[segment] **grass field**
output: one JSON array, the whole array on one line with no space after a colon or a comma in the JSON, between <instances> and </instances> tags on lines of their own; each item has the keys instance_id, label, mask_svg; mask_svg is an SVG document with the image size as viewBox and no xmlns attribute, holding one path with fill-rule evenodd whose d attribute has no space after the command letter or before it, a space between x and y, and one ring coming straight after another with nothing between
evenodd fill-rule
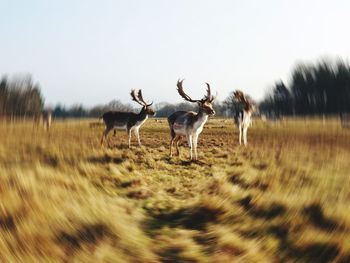
<instances>
[{"instance_id":1,"label":"grass field","mask_svg":"<svg viewBox=\"0 0 350 263\"><path fill-rule=\"evenodd\" d=\"M188 162L188 148L182 147L181 157L168 158L170 137L166 120L151 119L141 128L141 136L144 146L139 148L134 137L132 150L127 148L127 138L125 132L117 132L117 137L110 136L110 145L100 148L99 141L104 126L89 126L93 120L69 121L55 121L49 133L28 123L0 124L0 262L241 262L350 262L350 130L342 129L337 120L328 120L326 125L317 120L288 120L281 123L255 122L247 134L249 144L246 148L237 146L237 133L231 120L210 120L199 139L199 163Z\"/></svg>"}]
</instances>

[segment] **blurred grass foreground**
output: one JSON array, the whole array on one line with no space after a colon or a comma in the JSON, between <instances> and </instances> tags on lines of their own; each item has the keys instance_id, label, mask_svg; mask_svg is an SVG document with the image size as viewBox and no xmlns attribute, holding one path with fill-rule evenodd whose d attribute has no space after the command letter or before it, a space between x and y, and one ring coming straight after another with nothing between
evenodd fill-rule
<instances>
[{"instance_id":1,"label":"blurred grass foreground","mask_svg":"<svg viewBox=\"0 0 350 263\"><path fill-rule=\"evenodd\" d=\"M211 119L199 139L199 163L188 163L188 149L183 147L180 157L168 158L170 136L165 119L150 119L141 130L144 146L128 149L126 134L122 132L110 136L109 146L100 147L99 140L103 129L102 125L90 125L90 120L70 120L54 122L49 132L28 122L1 122L0 130L0 262L350 262L350 178L350 130L342 127L339 119L289 119L274 121L255 121L249 133L249 144L246 148L238 146L237 132L230 119Z\"/></svg>"}]
</instances>

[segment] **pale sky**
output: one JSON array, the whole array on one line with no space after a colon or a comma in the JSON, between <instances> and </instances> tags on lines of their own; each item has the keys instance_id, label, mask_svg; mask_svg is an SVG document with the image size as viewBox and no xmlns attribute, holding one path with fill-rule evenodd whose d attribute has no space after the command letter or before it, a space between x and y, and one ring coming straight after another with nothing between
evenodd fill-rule
<instances>
[{"instance_id":1,"label":"pale sky","mask_svg":"<svg viewBox=\"0 0 350 263\"><path fill-rule=\"evenodd\" d=\"M291 70L298 61L315 61L321 57L340 57L348 61L350 48L350 1L294 0L239 0L215 0L210 1L200 0L123 0L94 0L0 0L0 74L31 73L40 84L47 103L52 105L59 102L68 106L75 103L82 103L87 106L106 103L115 98L130 103L129 92L131 88L142 88L146 100L177 102L183 101L176 92L176 82L178 78L185 78L184 89L195 99L202 97L205 91L205 82L209 82L222 101L233 89L241 89L257 100L261 99L267 89L280 79L288 82Z\"/></svg>"}]
</instances>

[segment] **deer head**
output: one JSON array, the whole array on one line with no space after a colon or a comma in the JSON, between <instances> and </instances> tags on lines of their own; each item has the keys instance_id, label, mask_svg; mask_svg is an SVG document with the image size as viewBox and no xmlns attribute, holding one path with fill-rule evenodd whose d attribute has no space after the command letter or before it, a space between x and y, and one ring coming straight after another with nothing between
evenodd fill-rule
<instances>
[{"instance_id":1,"label":"deer head","mask_svg":"<svg viewBox=\"0 0 350 263\"><path fill-rule=\"evenodd\" d=\"M209 84L207 83L206 82L207 88L207 93L202 100L195 100L191 99L191 97L184 92L182 84L183 82L183 80L178 80L177 85L177 90L180 96L185 100L189 102L196 103L198 103L200 110L204 111L207 115L215 115L215 112L213 108L212 103L213 102L215 98L211 93L211 89Z\"/></svg>"},{"instance_id":2,"label":"deer head","mask_svg":"<svg viewBox=\"0 0 350 263\"><path fill-rule=\"evenodd\" d=\"M137 91L133 89L130 94L132 98L132 100L136 102L142 106L143 107L142 110L148 115L155 115L155 112L151 107L153 103L152 101L150 104L146 103L143 97L141 89L140 89Z\"/></svg>"},{"instance_id":3,"label":"deer head","mask_svg":"<svg viewBox=\"0 0 350 263\"><path fill-rule=\"evenodd\" d=\"M252 101L247 98L246 97L242 91L238 90L237 90L233 92L235 98L238 102L243 104L244 108L245 111L254 112L256 110L256 106L255 105Z\"/></svg>"}]
</instances>

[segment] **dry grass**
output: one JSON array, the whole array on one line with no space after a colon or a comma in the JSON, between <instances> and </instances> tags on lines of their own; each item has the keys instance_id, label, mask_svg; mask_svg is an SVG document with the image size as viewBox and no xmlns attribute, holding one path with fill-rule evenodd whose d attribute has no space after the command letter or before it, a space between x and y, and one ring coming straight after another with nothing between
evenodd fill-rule
<instances>
[{"instance_id":1,"label":"dry grass","mask_svg":"<svg viewBox=\"0 0 350 263\"><path fill-rule=\"evenodd\" d=\"M199 146L200 163L188 163L188 150L183 148L180 158L168 159L169 134L166 120L149 120L141 130L142 148L134 146L131 150L127 149L127 138L123 132L118 132L116 137L110 137L110 147L100 148L99 141L103 128L97 125L89 126L90 121L57 121L49 133L39 129L34 129L30 123L0 124L0 262L7 262L296 262L350 262L350 256L350 173L350 130L341 129L338 121L327 120L327 127L319 120L299 120L285 120L281 123L255 123L248 135L250 145L245 148L237 146L237 134L230 120L210 120L200 137Z\"/></svg>"}]
</instances>

